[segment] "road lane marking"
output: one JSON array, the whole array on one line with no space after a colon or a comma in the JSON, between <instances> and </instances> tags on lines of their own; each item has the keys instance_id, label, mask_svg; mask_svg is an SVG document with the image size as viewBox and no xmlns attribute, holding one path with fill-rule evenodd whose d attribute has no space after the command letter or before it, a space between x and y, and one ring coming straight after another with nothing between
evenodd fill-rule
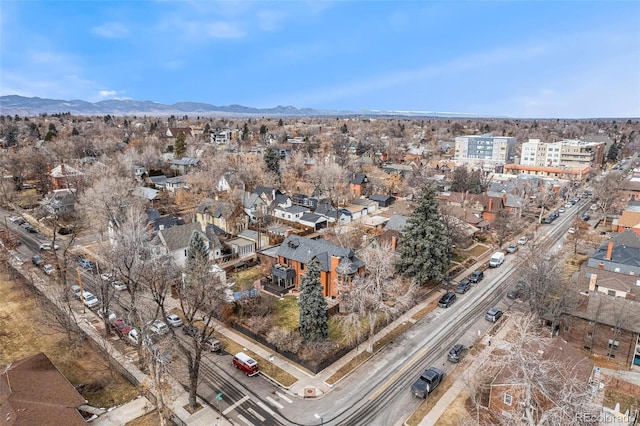
<instances>
[{"instance_id":1,"label":"road lane marking","mask_svg":"<svg viewBox=\"0 0 640 426\"><path fill-rule=\"evenodd\" d=\"M243 398L237 401L222 412L223 415L225 415L232 411L234 409L245 401L249 399L249 396L244 396Z\"/></svg>"},{"instance_id":2,"label":"road lane marking","mask_svg":"<svg viewBox=\"0 0 640 426\"><path fill-rule=\"evenodd\" d=\"M291 404L293 401L283 394L279 393L281 392L276 391L275 394L279 396L282 399Z\"/></svg>"},{"instance_id":3,"label":"road lane marking","mask_svg":"<svg viewBox=\"0 0 640 426\"><path fill-rule=\"evenodd\" d=\"M255 426L250 421L240 414L238 414L237 417L243 422L247 425L250 426Z\"/></svg>"},{"instance_id":4,"label":"road lane marking","mask_svg":"<svg viewBox=\"0 0 640 426\"><path fill-rule=\"evenodd\" d=\"M261 401L258 401L257 404L259 406L264 410L270 414L272 416L276 414L272 409Z\"/></svg>"},{"instance_id":5,"label":"road lane marking","mask_svg":"<svg viewBox=\"0 0 640 426\"><path fill-rule=\"evenodd\" d=\"M248 411L256 417L262 422L264 422L266 419L258 413L253 409L252 408L248 408L247 411Z\"/></svg>"},{"instance_id":6,"label":"road lane marking","mask_svg":"<svg viewBox=\"0 0 640 426\"><path fill-rule=\"evenodd\" d=\"M284 408L285 407L273 399L271 397L267 396L266 398L271 404L280 409Z\"/></svg>"},{"instance_id":7,"label":"road lane marking","mask_svg":"<svg viewBox=\"0 0 640 426\"><path fill-rule=\"evenodd\" d=\"M373 400L376 398L390 385L401 375L415 363L416 363L418 359L424 356L428 349L426 346L424 349L417 354L414 358L409 361L405 363L404 367L402 368L372 394L370 395L369 400Z\"/></svg>"}]
</instances>

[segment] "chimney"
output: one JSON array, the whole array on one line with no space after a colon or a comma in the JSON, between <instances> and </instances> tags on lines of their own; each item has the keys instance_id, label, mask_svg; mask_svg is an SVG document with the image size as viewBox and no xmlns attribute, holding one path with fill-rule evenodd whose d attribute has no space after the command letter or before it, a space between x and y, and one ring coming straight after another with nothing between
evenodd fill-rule
<instances>
[{"instance_id":1,"label":"chimney","mask_svg":"<svg viewBox=\"0 0 640 426\"><path fill-rule=\"evenodd\" d=\"M593 272L590 277L589 284L589 291L596 291L597 274L593 274Z\"/></svg>"},{"instance_id":2,"label":"chimney","mask_svg":"<svg viewBox=\"0 0 640 426\"><path fill-rule=\"evenodd\" d=\"M492 198L489 198L488 210L491 211L492 211L493 203L493 202Z\"/></svg>"},{"instance_id":3,"label":"chimney","mask_svg":"<svg viewBox=\"0 0 640 426\"><path fill-rule=\"evenodd\" d=\"M611 260L612 256L613 245L613 241L609 241L607 249L607 253L605 259L607 260Z\"/></svg>"},{"instance_id":4,"label":"chimney","mask_svg":"<svg viewBox=\"0 0 640 426\"><path fill-rule=\"evenodd\" d=\"M392 236L391 241L391 248L394 252L396 250L397 244L397 238L396 236Z\"/></svg>"},{"instance_id":5,"label":"chimney","mask_svg":"<svg viewBox=\"0 0 640 426\"><path fill-rule=\"evenodd\" d=\"M65 175L65 167L64 163L61 163L61 176L64 177Z\"/></svg>"},{"instance_id":6,"label":"chimney","mask_svg":"<svg viewBox=\"0 0 640 426\"><path fill-rule=\"evenodd\" d=\"M600 262L598 266L599 269L604 270L604 263Z\"/></svg>"}]
</instances>

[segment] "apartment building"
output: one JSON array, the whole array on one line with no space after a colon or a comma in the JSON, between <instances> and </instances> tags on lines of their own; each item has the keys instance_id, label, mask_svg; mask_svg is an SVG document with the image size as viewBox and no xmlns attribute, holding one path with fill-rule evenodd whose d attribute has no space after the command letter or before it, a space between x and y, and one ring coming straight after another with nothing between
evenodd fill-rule
<instances>
[{"instance_id":1,"label":"apartment building","mask_svg":"<svg viewBox=\"0 0 640 426\"><path fill-rule=\"evenodd\" d=\"M505 163L512 157L516 143L516 137L495 136L491 133L480 135L474 135L460 136L455 138L455 151L454 158L457 160L483 160L498 163Z\"/></svg>"},{"instance_id":2,"label":"apartment building","mask_svg":"<svg viewBox=\"0 0 640 426\"><path fill-rule=\"evenodd\" d=\"M542 142L538 139L529 139L529 141L522 144L520 161L520 165L526 166L543 167L599 167L604 163L605 149L605 142L590 142L579 140L564 140L559 142L549 143Z\"/></svg>"}]
</instances>

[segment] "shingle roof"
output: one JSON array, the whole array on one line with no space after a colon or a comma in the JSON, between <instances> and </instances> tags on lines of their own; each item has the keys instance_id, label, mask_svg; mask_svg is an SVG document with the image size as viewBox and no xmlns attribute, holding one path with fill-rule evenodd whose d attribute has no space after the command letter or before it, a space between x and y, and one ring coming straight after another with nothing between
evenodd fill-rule
<instances>
[{"instance_id":1,"label":"shingle roof","mask_svg":"<svg viewBox=\"0 0 640 426\"><path fill-rule=\"evenodd\" d=\"M327 219L322 216L314 213L307 213L309 212L305 213L300 217L300 221L303 221L312 223L316 223L321 222L326 220Z\"/></svg>"},{"instance_id":2,"label":"shingle roof","mask_svg":"<svg viewBox=\"0 0 640 426\"><path fill-rule=\"evenodd\" d=\"M149 201L153 201L153 200L157 199L159 192L158 190L152 188L144 187L137 187L132 191L132 195L147 199Z\"/></svg>"},{"instance_id":3,"label":"shingle roof","mask_svg":"<svg viewBox=\"0 0 640 426\"><path fill-rule=\"evenodd\" d=\"M9 420L7 424L26 425L37 425L50 424L75 426L87 424L77 409L86 402L67 379L61 374L44 353L40 353L31 357L16 362L0 376L0 418Z\"/></svg>"},{"instance_id":4,"label":"shingle roof","mask_svg":"<svg viewBox=\"0 0 640 426\"><path fill-rule=\"evenodd\" d=\"M587 265L591 267L598 268L601 262L605 270L614 271L627 274L632 272L636 274L640 273L640 237L632 231L627 230L615 235L611 240L606 240L596 251L592 257L588 260ZM608 246L609 242L613 242L613 246L610 260L607 259Z\"/></svg>"},{"instance_id":5,"label":"shingle roof","mask_svg":"<svg viewBox=\"0 0 640 426\"><path fill-rule=\"evenodd\" d=\"M410 217L395 214L390 217L384 228L386 230L391 230L402 231L405 227L409 218Z\"/></svg>"},{"instance_id":6,"label":"shingle roof","mask_svg":"<svg viewBox=\"0 0 640 426\"><path fill-rule=\"evenodd\" d=\"M188 246L193 230L202 232L199 223L191 223L189 224L179 225L158 232L158 235L170 252L182 249Z\"/></svg>"},{"instance_id":7,"label":"shingle roof","mask_svg":"<svg viewBox=\"0 0 640 426\"><path fill-rule=\"evenodd\" d=\"M588 296L582 296L588 299L569 314L571 315L580 318L615 327L617 324L618 328L636 333L640 333L640 303L635 301L620 297L612 297L600 292L590 292Z\"/></svg>"},{"instance_id":8,"label":"shingle roof","mask_svg":"<svg viewBox=\"0 0 640 426\"><path fill-rule=\"evenodd\" d=\"M218 200L206 199L199 204L197 208L197 212L202 214L209 213L212 217L219 218L223 218L227 219L231 217L233 213L234 209L232 204L228 202Z\"/></svg>"},{"instance_id":9,"label":"shingle roof","mask_svg":"<svg viewBox=\"0 0 640 426\"><path fill-rule=\"evenodd\" d=\"M366 178L367 179L365 174L358 173L353 176L350 183L360 185L366 182Z\"/></svg>"},{"instance_id":10,"label":"shingle roof","mask_svg":"<svg viewBox=\"0 0 640 426\"><path fill-rule=\"evenodd\" d=\"M380 194L372 194L369 198L370 200L378 202L379 201L387 201L394 198L394 197L390 195Z\"/></svg>"},{"instance_id":11,"label":"shingle roof","mask_svg":"<svg viewBox=\"0 0 640 426\"><path fill-rule=\"evenodd\" d=\"M199 164L200 160L196 158L188 157L183 157L180 159L175 159L171 161L171 164L176 165L194 166Z\"/></svg>"},{"instance_id":12,"label":"shingle roof","mask_svg":"<svg viewBox=\"0 0 640 426\"><path fill-rule=\"evenodd\" d=\"M278 256L297 261L304 264L308 264L314 259L318 259L322 271L328 272L331 266L330 261L331 256L350 259L352 263L352 267L357 269L364 266L364 262L357 258L352 249L342 248L324 240L314 240L294 235L289 235L280 246L277 252Z\"/></svg>"}]
</instances>

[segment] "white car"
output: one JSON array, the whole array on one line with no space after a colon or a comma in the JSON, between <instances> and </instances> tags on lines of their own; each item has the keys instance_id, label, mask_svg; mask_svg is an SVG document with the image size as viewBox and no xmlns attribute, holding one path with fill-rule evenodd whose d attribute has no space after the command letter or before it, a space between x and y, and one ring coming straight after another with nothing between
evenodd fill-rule
<instances>
[{"instance_id":1,"label":"white car","mask_svg":"<svg viewBox=\"0 0 640 426\"><path fill-rule=\"evenodd\" d=\"M127 285L124 282L120 281L112 281L111 284L115 290L120 291L126 290L127 289Z\"/></svg>"},{"instance_id":2,"label":"white car","mask_svg":"<svg viewBox=\"0 0 640 426\"><path fill-rule=\"evenodd\" d=\"M129 341L132 345L136 346L139 344L139 340L140 338L139 333L137 329L134 328L129 331L127 336Z\"/></svg>"},{"instance_id":3,"label":"white car","mask_svg":"<svg viewBox=\"0 0 640 426\"><path fill-rule=\"evenodd\" d=\"M51 273L55 270L54 268L51 264L47 264L43 266L43 270L47 275L51 275Z\"/></svg>"},{"instance_id":4,"label":"white car","mask_svg":"<svg viewBox=\"0 0 640 426\"><path fill-rule=\"evenodd\" d=\"M518 243L520 245L524 245L528 242L528 238L525 236L519 238Z\"/></svg>"},{"instance_id":5,"label":"white car","mask_svg":"<svg viewBox=\"0 0 640 426\"><path fill-rule=\"evenodd\" d=\"M560 213L564 213L566 211L564 207L562 207L557 211Z\"/></svg>"},{"instance_id":6,"label":"white car","mask_svg":"<svg viewBox=\"0 0 640 426\"><path fill-rule=\"evenodd\" d=\"M576 232L576 229L574 227L570 227L568 230L568 233L572 234Z\"/></svg>"},{"instance_id":7,"label":"white car","mask_svg":"<svg viewBox=\"0 0 640 426\"><path fill-rule=\"evenodd\" d=\"M51 243L43 243L39 245L39 249L43 251L54 250L58 250L59 248L59 247L56 243L55 245Z\"/></svg>"},{"instance_id":8,"label":"white car","mask_svg":"<svg viewBox=\"0 0 640 426\"><path fill-rule=\"evenodd\" d=\"M596 210L598 209L598 205L595 203L591 205L590 208L592 210Z\"/></svg>"},{"instance_id":9,"label":"white car","mask_svg":"<svg viewBox=\"0 0 640 426\"><path fill-rule=\"evenodd\" d=\"M178 327L183 325L183 322L181 318L176 314L170 314L166 316L166 320L170 325L174 327Z\"/></svg>"},{"instance_id":10,"label":"white car","mask_svg":"<svg viewBox=\"0 0 640 426\"><path fill-rule=\"evenodd\" d=\"M110 282L114 280L113 275L108 273L104 273L100 275L100 276L103 281Z\"/></svg>"},{"instance_id":11,"label":"white car","mask_svg":"<svg viewBox=\"0 0 640 426\"><path fill-rule=\"evenodd\" d=\"M82 298L83 302L88 308L92 309L98 306L99 305L99 301L97 297L91 293L86 291L83 291Z\"/></svg>"},{"instance_id":12,"label":"white car","mask_svg":"<svg viewBox=\"0 0 640 426\"><path fill-rule=\"evenodd\" d=\"M81 296L81 289L79 285L72 285L71 288L72 293L78 298L82 297Z\"/></svg>"},{"instance_id":13,"label":"white car","mask_svg":"<svg viewBox=\"0 0 640 426\"><path fill-rule=\"evenodd\" d=\"M149 330L159 335L163 335L169 332L169 328L166 323L165 323L161 320L156 320L151 323Z\"/></svg>"},{"instance_id":14,"label":"white car","mask_svg":"<svg viewBox=\"0 0 640 426\"><path fill-rule=\"evenodd\" d=\"M565 208L570 208L574 205L570 203L566 203L565 206Z\"/></svg>"}]
</instances>

